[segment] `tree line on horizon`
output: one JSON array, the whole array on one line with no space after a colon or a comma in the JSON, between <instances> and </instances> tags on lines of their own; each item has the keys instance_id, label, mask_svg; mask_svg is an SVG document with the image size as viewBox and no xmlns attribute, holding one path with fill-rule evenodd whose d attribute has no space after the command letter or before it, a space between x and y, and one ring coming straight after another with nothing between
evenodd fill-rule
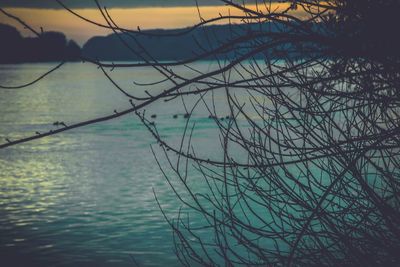
<instances>
[{"instance_id":1,"label":"tree line on horizon","mask_svg":"<svg viewBox=\"0 0 400 267\"><path fill-rule=\"evenodd\" d=\"M146 48L146 52L151 54L157 60L194 60L198 58L214 60L216 55L224 56L233 60L239 53L245 53L251 43L242 42L239 47L234 46L220 47L220 43L232 40L232 32L244 35L250 32L275 33L287 28L284 24L268 23L261 27L257 24L244 24L206 25L192 30L188 28L178 29L158 29L144 30L136 34L134 39L127 36L121 36L129 46L138 51L142 45ZM0 63L48 62L55 61L93 61L97 60L106 61L143 61L141 55L133 53L122 43L117 34L113 33L106 36L93 36L81 47L72 40L68 41L64 34L59 32L47 32L41 33L40 37L22 37L18 30L8 25L0 24L0 37L4 40L0 45ZM265 50L253 56L262 60L265 56L277 58L288 56L292 58L298 58L302 56L298 53L292 52L283 55L282 51L296 51L283 46L278 46L273 51ZM264 34L260 34L259 41L268 38ZM201 52L206 51L210 48L214 49L213 53ZM190 30L190 34L180 34L186 30ZM208 48L203 48L205 43Z\"/></svg>"},{"instance_id":2,"label":"tree line on horizon","mask_svg":"<svg viewBox=\"0 0 400 267\"><path fill-rule=\"evenodd\" d=\"M11 26L3 24L0 24L0 35L1 39L0 46L0 63L13 63L36 62L68 61L79 61L81 54L81 49L77 43L72 40L68 40L64 34L59 32L42 32L39 37L23 37L18 30Z\"/></svg>"}]
</instances>

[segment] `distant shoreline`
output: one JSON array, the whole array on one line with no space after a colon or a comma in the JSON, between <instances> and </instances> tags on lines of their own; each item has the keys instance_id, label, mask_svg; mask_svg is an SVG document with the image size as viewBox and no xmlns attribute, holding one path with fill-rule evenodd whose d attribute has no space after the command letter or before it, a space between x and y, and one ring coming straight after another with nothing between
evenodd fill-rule
<instances>
[{"instance_id":1,"label":"distant shoreline","mask_svg":"<svg viewBox=\"0 0 400 267\"><path fill-rule=\"evenodd\" d=\"M255 39L263 42L268 37L268 33L282 31L282 25L268 23L261 29L259 25L245 24L223 25L212 25L199 27L180 35L173 35L179 32L187 30L187 28L181 29L158 29L146 30L139 33L132 33L134 38L130 35L121 35L111 34L107 36L95 36L90 39L80 48L73 40L67 40L63 33L55 32L43 32L39 38L24 37L12 26L0 24L0 38L5 41L0 42L0 64L47 63L64 61L69 62L80 62L86 58L104 62L143 62L154 59L158 62L177 62L181 61L192 62L201 60L230 59L237 58L238 54L246 54L248 49L257 44L246 41L238 41L234 38L254 33L260 36ZM278 58L279 51L271 51L267 49L249 57L252 59L271 58ZM221 49L220 45L232 41L232 46ZM291 54L281 56L295 58L300 55Z\"/></svg>"}]
</instances>

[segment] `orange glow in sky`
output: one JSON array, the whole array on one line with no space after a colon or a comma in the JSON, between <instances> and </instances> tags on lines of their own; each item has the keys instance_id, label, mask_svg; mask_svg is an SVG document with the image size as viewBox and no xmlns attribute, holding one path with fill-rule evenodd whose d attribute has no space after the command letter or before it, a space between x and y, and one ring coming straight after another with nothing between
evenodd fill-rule
<instances>
[{"instance_id":1,"label":"orange glow in sky","mask_svg":"<svg viewBox=\"0 0 400 267\"><path fill-rule=\"evenodd\" d=\"M108 10L115 22L121 27L135 29L139 26L142 30L160 28L168 29L173 28L182 28L190 26L200 22L197 7L148 7L146 8L115 8ZM87 22L83 21L65 10L59 9L40 9L18 8L8 8L7 11L19 17L31 26L40 31L40 26L46 31L59 31L64 33L68 38L73 39L82 45L90 38L94 36L105 35L112 33L112 31L92 25ZM200 8L202 18L206 19L219 16L219 14L226 15L243 15L242 12L231 7L229 9L225 6L206 6ZM106 24L98 9L75 9L76 12L83 16L91 19L102 24ZM17 27L24 35L28 35L28 32L22 28L19 24L0 14L0 22L10 24ZM284 8L288 5L275 3L272 9L279 8ZM218 23L227 24L227 20Z\"/></svg>"}]
</instances>

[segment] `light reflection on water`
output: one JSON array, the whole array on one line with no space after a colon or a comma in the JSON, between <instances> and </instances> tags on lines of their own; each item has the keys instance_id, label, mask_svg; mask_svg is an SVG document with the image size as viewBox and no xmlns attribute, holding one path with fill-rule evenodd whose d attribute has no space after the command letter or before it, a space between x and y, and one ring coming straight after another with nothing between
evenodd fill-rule
<instances>
[{"instance_id":1,"label":"light reflection on water","mask_svg":"<svg viewBox=\"0 0 400 267\"><path fill-rule=\"evenodd\" d=\"M173 209L178 206L175 198L155 164L149 145L155 142L136 119L131 116L120 119L87 127L29 143L5 149L0 151L0 258L14 266L22 265L29 262L29 266L76 266L77 262L83 266L134 266L130 257L131 254L141 266L172 266L178 264L172 249L171 232L156 204L152 190L153 186L164 207ZM53 128L52 121L74 122L112 113L114 109L128 107L129 103L121 94L112 88L100 71L94 67L78 64L67 64L63 70L55 73L34 86L19 90L0 91L0 138L18 138ZM0 66L0 83L12 85L26 82L49 69L50 64L25 64L13 66ZM153 106L153 111L159 114L160 127L164 127L166 136L174 137L185 124L184 118L173 120L172 114L185 112L181 104L170 107ZM116 73L119 80L126 85L139 78L152 77L152 70L143 69L132 73ZM199 118L199 125L205 129L205 139L210 124Z\"/></svg>"}]
</instances>

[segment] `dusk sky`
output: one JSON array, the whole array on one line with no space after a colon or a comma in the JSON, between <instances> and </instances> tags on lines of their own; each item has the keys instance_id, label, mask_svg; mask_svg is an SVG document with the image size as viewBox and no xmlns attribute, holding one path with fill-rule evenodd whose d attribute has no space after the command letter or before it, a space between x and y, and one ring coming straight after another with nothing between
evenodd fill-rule
<instances>
[{"instance_id":1,"label":"dusk sky","mask_svg":"<svg viewBox=\"0 0 400 267\"><path fill-rule=\"evenodd\" d=\"M195 0L99 0L99 4L110 7L150 7L159 6L157 7L166 6L164 7L171 6L195 6ZM54 0L0 0L0 6L5 7L24 7L47 8L60 8L60 5ZM92 0L63 0L61 1L70 7L75 8L90 8L95 7L95 2ZM221 1L217 0L197 0L198 4L201 5L216 6L221 5ZM250 3L255 2L255 0L251 1L247 0L246 3ZM235 1L232 2L241 3L243 1Z\"/></svg>"},{"instance_id":2,"label":"dusk sky","mask_svg":"<svg viewBox=\"0 0 400 267\"><path fill-rule=\"evenodd\" d=\"M181 28L190 26L200 21L194 0L100 0L101 5L110 8L110 13L116 23L122 27L136 29L139 25L141 29L167 28ZM0 7L4 8L11 13L21 18L30 25L37 29L41 27L46 31L59 31L65 33L68 38L73 39L81 45L93 36L111 34L110 30L100 28L83 21L62 8L55 0L43 0L39 1L25 0L0 0ZM101 23L105 23L92 0L63 0L63 3L81 15ZM219 16L219 13L226 15L230 12L230 14L241 14L239 10L229 9L220 3L223 2L216 0L199 0L201 14L204 19ZM27 31L23 29L20 25L1 14L0 17L0 23L6 23L16 26L24 35L28 35ZM275 3L273 8L286 6L285 4L281 4ZM245 3L251 3L250 0Z\"/></svg>"}]
</instances>

